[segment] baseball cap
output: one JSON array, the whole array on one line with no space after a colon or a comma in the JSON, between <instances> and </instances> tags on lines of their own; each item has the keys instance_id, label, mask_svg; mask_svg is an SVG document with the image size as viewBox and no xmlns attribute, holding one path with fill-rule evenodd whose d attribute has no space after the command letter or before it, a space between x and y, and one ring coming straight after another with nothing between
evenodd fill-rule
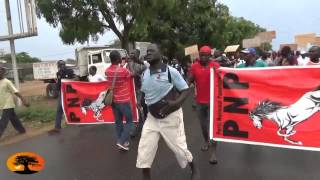
<instances>
[{"instance_id":1,"label":"baseball cap","mask_svg":"<svg viewBox=\"0 0 320 180\"><path fill-rule=\"evenodd\" d=\"M241 51L242 52L248 54L252 54L256 55L256 52L255 48L247 48Z\"/></svg>"},{"instance_id":2,"label":"baseball cap","mask_svg":"<svg viewBox=\"0 0 320 180\"><path fill-rule=\"evenodd\" d=\"M203 46L201 47L199 52L202 53L206 53L211 54L211 47L207 46Z\"/></svg>"},{"instance_id":3,"label":"baseball cap","mask_svg":"<svg viewBox=\"0 0 320 180\"><path fill-rule=\"evenodd\" d=\"M6 75L8 72L8 70L4 65L0 64L0 70L4 72Z\"/></svg>"}]
</instances>

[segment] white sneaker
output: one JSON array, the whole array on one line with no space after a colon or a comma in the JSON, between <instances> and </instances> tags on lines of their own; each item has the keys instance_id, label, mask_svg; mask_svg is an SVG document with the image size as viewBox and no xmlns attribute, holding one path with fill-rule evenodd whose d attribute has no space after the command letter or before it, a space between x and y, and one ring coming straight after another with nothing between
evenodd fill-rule
<instances>
[{"instance_id":1,"label":"white sneaker","mask_svg":"<svg viewBox=\"0 0 320 180\"><path fill-rule=\"evenodd\" d=\"M118 147L119 148L122 150L129 151L129 147L126 146L119 143L116 144Z\"/></svg>"}]
</instances>

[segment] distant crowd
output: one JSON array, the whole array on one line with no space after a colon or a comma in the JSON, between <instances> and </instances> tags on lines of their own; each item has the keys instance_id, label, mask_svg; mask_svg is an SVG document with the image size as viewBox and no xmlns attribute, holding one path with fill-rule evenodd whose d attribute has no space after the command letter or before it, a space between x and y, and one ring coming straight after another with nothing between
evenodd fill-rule
<instances>
[{"instance_id":1,"label":"distant crowd","mask_svg":"<svg viewBox=\"0 0 320 180\"><path fill-rule=\"evenodd\" d=\"M312 46L308 51L304 51L292 50L289 46L285 46L277 52L272 50L268 51L260 51L255 48L248 48L238 51L225 53L219 50L214 50L211 56L211 59L216 62L222 67L237 68L250 68L257 67L264 68L262 67L283 66L301 66L316 65L320 65L319 59L317 57L320 52L319 46ZM193 61L198 61L198 59L183 61L179 61L174 58L167 64L176 68L183 75L187 75L188 71L191 66Z\"/></svg>"}]
</instances>

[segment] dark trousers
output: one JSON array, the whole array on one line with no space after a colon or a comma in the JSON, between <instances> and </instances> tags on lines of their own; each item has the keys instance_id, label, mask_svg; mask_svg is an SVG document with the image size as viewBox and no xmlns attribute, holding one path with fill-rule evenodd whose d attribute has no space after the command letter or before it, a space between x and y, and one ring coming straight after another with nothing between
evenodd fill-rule
<instances>
[{"instance_id":1,"label":"dark trousers","mask_svg":"<svg viewBox=\"0 0 320 180\"><path fill-rule=\"evenodd\" d=\"M55 128L57 129L61 129L61 123L63 116L63 111L61 99L61 94L59 93L58 97L57 108L56 115L55 124Z\"/></svg>"},{"instance_id":2,"label":"dark trousers","mask_svg":"<svg viewBox=\"0 0 320 180\"><path fill-rule=\"evenodd\" d=\"M25 128L23 126L21 122L17 116L14 110L14 108L9 108L11 109L3 109L2 114L2 116L0 122L0 137L1 137L8 124L9 120L10 120L13 126L17 131L21 133L25 132Z\"/></svg>"},{"instance_id":3,"label":"dark trousers","mask_svg":"<svg viewBox=\"0 0 320 180\"><path fill-rule=\"evenodd\" d=\"M197 112L198 118L200 122L202 133L205 141L208 142L209 140L209 127L210 109L210 105L208 104L199 104L198 102L197 107Z\"/></svg>"}]
</instances>

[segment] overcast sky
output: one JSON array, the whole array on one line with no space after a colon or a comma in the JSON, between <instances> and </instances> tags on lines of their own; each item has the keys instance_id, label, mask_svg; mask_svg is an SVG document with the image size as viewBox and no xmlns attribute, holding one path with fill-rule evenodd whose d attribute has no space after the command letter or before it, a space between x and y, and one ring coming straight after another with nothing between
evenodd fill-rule
<instances>
[{"instance_id":1,"label":"overcast sky","mask_svg":"<svg viewBox=\"0 0 320 180\"><path fill-rule=\"evenodd\" d=\"M294 43L294 35L299 34L313 32L320 34L320 12L319 14L320 1L316 0L246 0L219 0L228 6L233 16L243 17L269 30L276 30L277 34L277 38L273 42L273 48L278 49L280 43ZM38 36L29 38L21 39L15 41L17 53L23 51L27 52L32 56L38 57L44 60L54 60L59 59L74 58L74 48L82 45L78 44L74 45L64 45L60 39L59 34L59 29L55 29L45 22L43 18L38 20ZM0 6L0 30L0 35L3 35L7 33L7 28L5 20L4 1L0 1ZM101 45L111 43L116 37L111 31L102 36L97 43L90 42L90 45ZM12 4L12 10L14 26L18 27L16 12L17 12L16 4ZM0 49L4 49L8 52L10 51L8 42L0 42ZM10 1L13 3L17 1Z\"/></svg>"}]
</instances>

